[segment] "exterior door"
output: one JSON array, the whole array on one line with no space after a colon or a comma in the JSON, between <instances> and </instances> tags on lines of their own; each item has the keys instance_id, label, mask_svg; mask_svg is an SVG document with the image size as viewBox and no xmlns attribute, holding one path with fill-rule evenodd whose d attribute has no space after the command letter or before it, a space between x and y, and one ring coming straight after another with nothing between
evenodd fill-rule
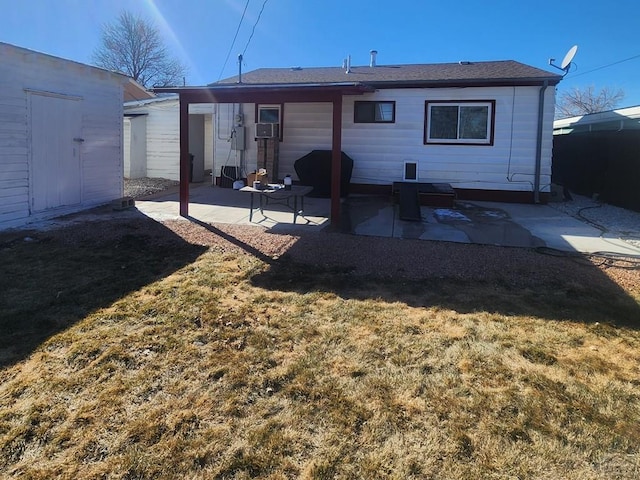
<instances>
[{"instance_id":1,"label":"exterior door","mask_svg":"<svg viewBox=\"0 0 640 480\"><path fill-rule=\"evenodd\" d=\"M81 100L79 99L30 93L31 157L31 195L32 211L37 212L64 206L78 205L81 201L81 171L80 150L82 141L81 134Z\"/></svg>"}]
</instances>

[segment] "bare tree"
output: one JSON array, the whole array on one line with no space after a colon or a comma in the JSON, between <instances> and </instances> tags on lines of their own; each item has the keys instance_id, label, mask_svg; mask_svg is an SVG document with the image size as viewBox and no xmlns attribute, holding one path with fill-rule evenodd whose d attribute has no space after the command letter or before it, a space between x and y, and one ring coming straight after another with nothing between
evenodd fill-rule
<instances>
[{"instance_id":1,"label":"bare tree","mask_svg":"<svg viewBox=\"0 0 640 480\"><path fill-rule=\"evenodd\" d=\"M186 72L186 67L178 60L170 56L161 38L158 30L152 22L123 10L116 21L103 25L101 42L94 52L93 57L94 64L105 69L121 72L131 77L146 87L178 85L182 83L182 79Z\"/></svg>"},{"instance_id":2,"label":"bare tree","mask_svg":"<svg viewBox=\"0 0 640 480\"><path fill-rule=\"evenodd\" d=\"M624 98L625 94L622 89L615 90L609 87L602 88L599 92L595 92L595 87L591 86L584 88L574 88L561 94L557 102L556 109L556 117L563 118L600 112L614 109Z\"/></svg>"}]
</instances>

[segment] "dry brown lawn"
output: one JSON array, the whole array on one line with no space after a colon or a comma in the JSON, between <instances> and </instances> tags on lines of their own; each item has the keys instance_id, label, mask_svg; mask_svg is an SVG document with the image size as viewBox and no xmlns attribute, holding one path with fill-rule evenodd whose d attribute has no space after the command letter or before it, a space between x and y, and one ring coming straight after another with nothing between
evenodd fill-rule
<instances>
[{"instance_id":1,"label":"dry brown lawn","mask_svg":"<svg viewBox=\"0 0 640 480\"><path fill-rule=\"evenodd\" d=\"M452 478L629 479L640 478L640 274L636 263L609 264L554 257L524 250L510 252L523 264L535 258L541 271L566 272L564 276L538 278L507 265L477 277L360 273L351 266L300 260L294 253L296 240L284 235L272 250L261 248L261 229L242 230L242 235L222 229L149 222L103 224L60 231L0 238L0 475L6 478L49 478L342 479L447 479ZM477 246L421 243L453 258ZM504 250L484 247L481 261L496 262Z\"/></svg>"}]
</instances>

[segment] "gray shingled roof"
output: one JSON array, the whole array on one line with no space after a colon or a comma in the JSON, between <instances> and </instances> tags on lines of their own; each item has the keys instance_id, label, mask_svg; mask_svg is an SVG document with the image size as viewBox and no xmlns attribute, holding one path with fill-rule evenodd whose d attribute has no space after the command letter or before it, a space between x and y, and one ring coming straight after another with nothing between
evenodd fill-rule
<instances>
[{"instance_id":1,"label":"gray shingled roof","mask_svg":"<svg viewBox=\"0 0 640 480\"><path fill-rule=\"evenodd\" d=\"M552 86L561 80L561 76L511 60L506 61L468 62L437 64L381 65L375 67L363 66L352 66L350 73L346 73L344 68L337 67L305 68L296 67L290 68L262 68L247 72L242 74L242 85L265 85L312 84L332 84L350 82L369 84L381 88L395 86L437 85L442 84L451 85L498 84L540 84L547 80ZM238 76L234 76L209 85L237 84Z\"/></svg>"}]
</instances>

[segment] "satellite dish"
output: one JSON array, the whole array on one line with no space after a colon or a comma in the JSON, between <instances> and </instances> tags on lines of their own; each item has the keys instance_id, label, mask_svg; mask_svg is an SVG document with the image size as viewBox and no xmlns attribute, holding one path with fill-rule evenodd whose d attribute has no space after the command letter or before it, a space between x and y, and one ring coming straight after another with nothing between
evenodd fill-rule
<instances>
[{"instance_id":1,"label":"satellite dish","mask_svg":"<svg viewBox=\"0 0 640 480\"><path fill-rule=\"evenodd\" d=\"M549 65L553 66L553 67L563 71L564 75L563 76L568 74L572 61L576 54L578 47L579 46L575 45L571 47L565 56L560 66L559 66L554 63L556 61L553 58L549 59Z\"/></svg>"},{"instance_id":2,"label":"satellite dish","mask_svg":"<svg viewBox=\"0 0 640 480\"><path fill-rule=\"evenodd\" d=\"M567 70L576 54L578 47L577 45L572 46L565 56L561 64L560 68L563 70Z\"/></svg>"}]
</instances>

